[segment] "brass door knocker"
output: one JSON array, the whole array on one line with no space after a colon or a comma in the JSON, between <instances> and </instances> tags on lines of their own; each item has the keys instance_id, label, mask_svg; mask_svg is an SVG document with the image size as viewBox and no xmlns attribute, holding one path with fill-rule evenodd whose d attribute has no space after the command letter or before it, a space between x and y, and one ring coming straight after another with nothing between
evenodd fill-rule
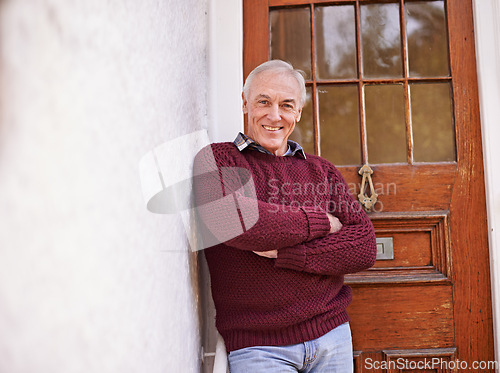
<instances>
[{"instance_id":1,"label":"brass door knocker","mask_svg":"<svg viewBox=\"0 0 500 373\"><path fill-rule=\"evenodd\" d=\"M362 176L362 181L360 191L358 198L365 211L369 212L377 201L378 196L375 192L371 176L373 174L373 170L366 164L357 172ZM370 190L370 197L366 193L366 183L367 179L369 184Z\"/></svg>"}]
</instances>

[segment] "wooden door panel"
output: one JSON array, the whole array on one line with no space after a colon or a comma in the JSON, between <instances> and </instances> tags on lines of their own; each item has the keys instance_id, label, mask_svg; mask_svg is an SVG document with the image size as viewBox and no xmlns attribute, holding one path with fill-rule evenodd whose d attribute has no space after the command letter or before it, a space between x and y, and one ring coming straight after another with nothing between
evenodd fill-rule
<instances>
[{"instance_id":1,"label":"wooden door panel","mask_svg":"<svg viewBox=\"0 0 500 373\"><path fill-rule=\"evenodd\" d=\"M353 341L356 351L378 351L382 345L384 349L416 349L450 347L454 346L453 304L452 299L452 289L450 285L429 286L429 285L417 286L402 285L396 286L353 287L353 297L357 300L347 309L352 321ZM371 305L369 311L365 307L366 303Z\"/></svg>"},{"instance_id":2,"label":"wooden door panel","mask_svg":"<svg viewBox=\"0 0 500 373\"><path fill-rule=\"evenodd\" d=\"M393 246L393 259L379 259L375 264L373 268L382 269L386 269L416 267L426 267L432 264L431 232L427 230L419 231L410 230L399 231L391 230L385 232L381 231L377 232L377 238L387 238L391 239Z\"/></svg>"},{"instance_id":3,"label":"wooden door panel","mask_svg":"<svg viewBox=\"0 0 500 373\"><path fill-rule=\"evenodd\" d=\"M457 355L462 361L494 361L490 274L486 214L486 208L480 119L476 72L474 40L474 30L471 0L447 1L448 10L453 16L449 18L449 30L461 30L450 32L450 47L456 52L450 55L452 74L460 78L453 85L455 116L458 170L450 206L450 226L453 249L454 277L454 305ZM490 368L481 371L489 372L494 370Z\"/></svg>"},{"instance_id":4,"label":"wooden door panel","mask_svg":"<svg viewBox=\"0 0 500 373\"><path fill-rule=\"evenodd\" d=\"M452 163L408 165L370 165L374 172L372 176L375 190L379 196L374 211L420 211L449 210L458 167L454 162ZM358 172L360 167L349 167L337 166L342 173L353 195L359 194L361 183L361 178Z\"/></svg>"},{"instance_id":5,"label":"wooden door panel","mask_svg":"<svg viewBox=\"0 0 500 373\"><path fill-rule=\"evenodd\" d=\"M377 238L388 237L393 239L394 260L380 260L370 269L359 273L346 276L346 283L351 285L360 284L413 284L422 283L427 284L450 283L452 278L451 247L449 231L449 211L434 211L430 212L398 213L385 213L370 214L375 230Z\"/></svg>"}]
</instances>

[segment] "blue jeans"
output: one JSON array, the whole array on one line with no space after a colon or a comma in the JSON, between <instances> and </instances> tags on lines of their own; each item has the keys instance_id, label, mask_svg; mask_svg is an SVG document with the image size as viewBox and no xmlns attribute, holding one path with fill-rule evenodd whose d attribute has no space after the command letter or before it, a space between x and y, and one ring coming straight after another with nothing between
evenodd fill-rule
<instances>
[{"instance_id":1,"label":"blue jeans","mask_svg":"<svg viewBox=\"0 0 500 373\"><path fill-rule=\"evenodd\" d=\"M348 322L337 327L328 333L316 339L299 344L283 346L257 346L244 348L230 352L228 357L230 373L281 373L291 372L298 373L353 373L352 337Z\"/></svg>"}]
</instances>

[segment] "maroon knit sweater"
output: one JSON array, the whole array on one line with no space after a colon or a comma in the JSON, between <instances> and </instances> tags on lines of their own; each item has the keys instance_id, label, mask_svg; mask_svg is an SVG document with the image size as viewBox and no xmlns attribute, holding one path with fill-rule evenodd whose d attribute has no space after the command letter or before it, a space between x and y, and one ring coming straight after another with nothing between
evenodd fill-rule
<instances>
[{"instance_id":1,"label":"maroon knit sweater","mask_svg":"<svg viewBox=\"0 0 500 373\"><path fill-rule=\"evenodd\" d=\"M203 149L197 156L195 162L195 198L205 237L210 236L207 242L222 242L205 250L211 277L212 294L216 309L216 325L225 342L228 351L256 345L286 345L299 343L317 338L349 320L346 310L352 298L351 289L344 284L344 274L360 271L373 266L376 255L375 234L370 220L350 194L347 186L340 173L332 164L317 156L307 154L307 160L300 157L281 157L246 149L240 152L233 143L217 143ZM329 235L330 224L325 210L337 217L344 227L338 232ZM277 260L258 256L252 251L268 251L278 249ZM224 238L224 232L235 231L236 227L242 227L243 233ZM238 216L229 206L237 200Z\"/></svg>"}]
</instances>

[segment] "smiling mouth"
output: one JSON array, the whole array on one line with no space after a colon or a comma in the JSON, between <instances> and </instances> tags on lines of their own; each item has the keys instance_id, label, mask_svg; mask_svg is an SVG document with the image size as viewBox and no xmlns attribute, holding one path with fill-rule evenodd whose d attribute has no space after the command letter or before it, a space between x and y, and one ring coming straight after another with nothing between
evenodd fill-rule
<instances>
[{"instance_id":1,"label":"smiling mouth","mask_svg":"<svg viewBox=\"0 0 500 373\"><path fill-rule=\"evenodd\" d=\"M282 129L284 127L274 127L263 125L262 127L267 130L272 131L277 131Z\"/></svg>"}]
</instances>

